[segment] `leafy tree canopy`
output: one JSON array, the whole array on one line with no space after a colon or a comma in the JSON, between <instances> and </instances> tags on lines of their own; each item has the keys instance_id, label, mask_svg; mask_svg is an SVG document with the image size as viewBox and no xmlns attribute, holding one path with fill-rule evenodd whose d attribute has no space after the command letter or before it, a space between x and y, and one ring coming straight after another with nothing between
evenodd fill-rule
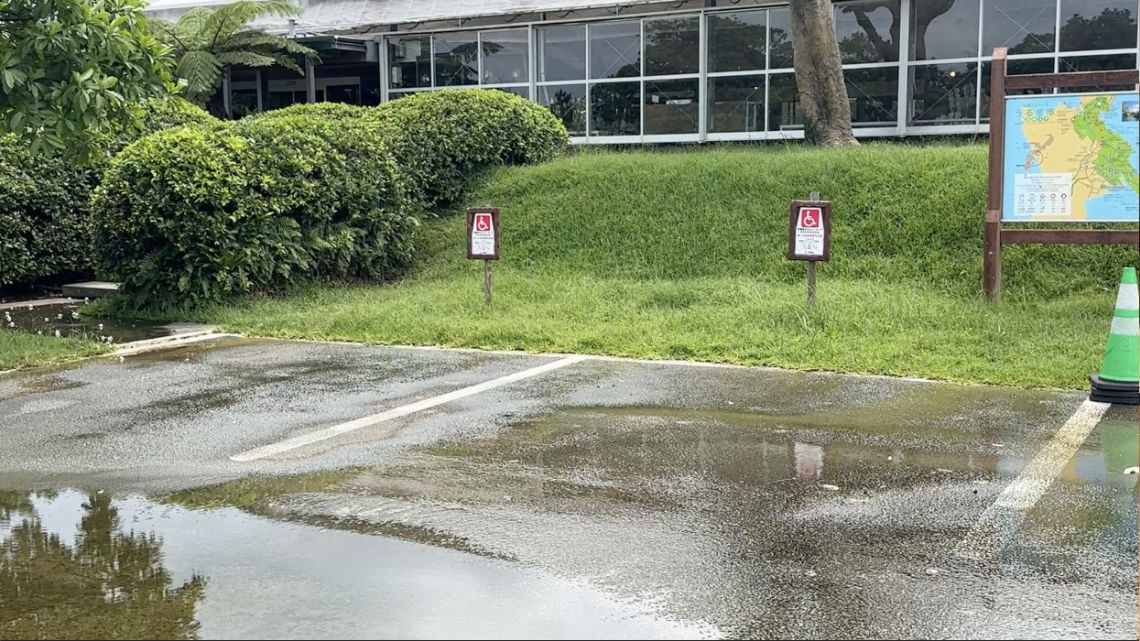
<instances>
[{"instance_id":1,"label":"leafy tree canopy","mask_svg":"<svg viewBox=\"0 0 1140 641\"><path fill-rule=\"evenodd\" d=\"M139 128L138 105L145 99L171 93L170 72L173 65L169 48L159 38L144 15L142 0L0 0L0 93L0 133L10 132L28 141L33 151L54 150L82 160L96 155L107 131Z\"/></svg>"},{"instance_id":2,"label":"leafy tree canopy","mask_svg":"<svg viewBox=\"0 0 1140 641\"><path fill-rule=\"evenodd\" d=\"M265 67L278 65L303 74L297 62L298 57L319 61L316 52L292 40L249 26L251 22L261 17L273 15L286 16L296 15L299 10L297 6L285 0L271 0L260 2L242 0L216 9L198 7L187 12L175 23L163 23L163 30L174 51L177 62L177 75L184 84L184 96L203 106L220 86L223 72L228 66Z\"/></svg>"}]
</instances>

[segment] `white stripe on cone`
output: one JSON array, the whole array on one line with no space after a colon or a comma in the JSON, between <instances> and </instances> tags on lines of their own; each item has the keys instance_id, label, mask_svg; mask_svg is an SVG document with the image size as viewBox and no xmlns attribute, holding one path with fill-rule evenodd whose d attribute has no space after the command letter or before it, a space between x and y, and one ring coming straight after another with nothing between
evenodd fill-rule
<instances>
[{"instance_id":1,"label":"white stripe on cone","mask_svg":"<svg viewBox=\"0 0 1140 641\"><path fill-rule=\"evenodd\" d=\"M1123 310L1140 310L1140 293L1138 293L1138 286L1135 284L1122 284L1119 289L1118 298L1116 305L1116 309Z\"/></svg>"},{"instance_id":2,"label":"white stripe on cone","mask_svg":"<svg viewBox=\"0 0 1140 641\"><path fill-rule=\"evenodd\" d=\"M1140 319L1136 318L1130 318L1114 317L1112 323L1110 332L1114 335L1125 336L1140 336Z\"/></svg>"}]
</instances>

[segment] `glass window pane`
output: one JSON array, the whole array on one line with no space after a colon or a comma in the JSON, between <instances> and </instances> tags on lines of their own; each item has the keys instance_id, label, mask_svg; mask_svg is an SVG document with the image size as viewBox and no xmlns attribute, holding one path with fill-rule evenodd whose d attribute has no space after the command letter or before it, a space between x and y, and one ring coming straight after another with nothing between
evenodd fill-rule
<instances>
[{"instance_id":1,"label":"glass window pane","mask_svg":"<svg viewBox=\"0 0 1140 641\"><path fill-rule=\"evenodd\" d=\"M435 59L435 86L461 86L478 84L478 46L476 32L463 32L434 35Z\"/></svg>"},{"instance_id":2,"label":"glass window pane","mask_svg":"<svg viewBox=\"0 0 1140 641\"><path fill-rule=\"evenodd\" d=\"M867 125L881 126L897 124L898 68L847 69L843 73L851 108L852 121L854 126Z\"/></svg>"},{"instance_id":3,"label":"glass window pane","mask_svg":"<svg viewBox=\"0 0 1140 641\"><path fill-rule=\"evenodd\" d=\"M640 135L640 82L594 83L590 89L590 100L591 104L589 126L589 136Z\"/></svg>"},{"instance_id":4,"label":"glass window pane","mask_svg":"<svg viewBox=\"0 0 1140 641\"><path fill-rule=\"evenodd\" d=\"M977 0L920 0L912 3L911 30L911 51L913 59L919 60L970 57L978 55L979 4Z\"/></svg>"},{"instance_id":5,"label":"glass window pane","mask_svg":"<svg viewBox=\"0 0 1140 641\"><path fill-rule=\"evenodd\" d=\"M695 16L677 18L653 19L645 20L645 72L647 76L697 73L699 69L699 18Z\"/></svg>"},{"instance_id":6,"label":"glass window pane","mask_svg":"<svg viewBox=\"0 0 1140 641\"><path fill-rule=\"evenodd\" d=\"M1129 48L1137 46L1137 23L1138 3L1134 0L1061 0L1061 21L1060 50L1065 51L1078 51L1117 48Z\"/></svg>"},{"instance_id":7,"label":"glass window pane","mask_svg":"<svg viewBox=\"0 0 1140 641\"><path fill-rule=\"evenodd\" d=\"M1059 62L1059 72L1136 69L1136 56L1131 54L1072 57L1061 58Z\"/></svg>"},{"instance_id":8,"label":"glass window pane","mask_svg":"<svg viewBox=\"0 0 1140 641\"><path fill-rule=\"evenodd\" d=\"M513 94L529 99L530 95L530 91L528 86L521 86L517 87L494 87L491 89Z\"/></svg>"},{"instance_id":9,"label":"glass window pane","mask_svg":"<svg viewBox=\"0 0 1140 641\"><path fill-rule=\"evenodd\" d=\"M567 84L565 85L545 85L536 87L539 103L549 108L553 114L561 119L570 136L586 136L586 86L582 84Z\"/></svg>"},{"instance_id":10,"label":"glass window pane","mask_svg":"<svg viewBox=\"0 0 1140 641\"><path fill-rule=\"evenodd\" d=\"M766 16L768 12L764 10L755 10L720 14L711 14L708 19L709 71L715 72L761 70L765 69Z\"/></svg>"},{"instance_id":11,"label":"glass window pane","mask_svg":"<svg viewBox=\"0 0 1140 641\"><path fill-rule=\"evenodd\" d=\"M483 75L482 84L491 84L521 82L527 82L529 61L528 50L528 34L526 30L517 30L484 32L480 34L481 42L480 48L483 58L482 69Z\"/></svg>"},{"instance_id":12,"label":"glass window pane","mask_svg":"<svg viewBox=\"0 0 1140 641\"><path fill-rule=\"evenodd\" d=\"M976 115L977 63L957 63L951 64L915 66L910 68L912 93L910 122L917 124L974 124Z\"/></svg>"},{"instance_id":13,"label":"glass window pane","mask_svg":"<svg viewBox=\"0 0 1140 641\"><path fill-rule=\"evenodd\" d=\"M696 134L699 128L699 79L690 80L650 81L645 82L644 103L645 135L676 134Z\"/></svg>"},{"instance_id":14,"label":"glass window pane","mask_svg":"<svg viewBox=\"0 0 1140 641\"><path fill-rule=\"evenodd\" d=\"M855 2L845 2L834 5L836 34L843 63L863 63L897 61L899 56L898 36L900 25L900 0L862 0Z\"/></svg>"},{"instance_id":15,"label":"glass window pane","mask_svg":"<svg viewBox=\"0 0 1140 641\"><path fill-rule=\"evenodd\" d=\"M1136 56L1132 54L1123 54L1119 55L1111 55L1076 57L1060 58L1059 67L1060 72L1079 71L1093 71L1131 69L1136 69ZM1131 87L1111 86L1080 86L1071 88L1061 89L1060 92L1071 92L1118 91L1127 89Z\"/></svg>"},{"instance_id":16,"label":"glass window pane","mask_svg":"<svg viewBox=\"0 0 1140 641\"><path fill-rule=\"evenodd\" d=\"M709 86L708 128L710 132L759 132L764 130L765 76L755 76L710 78Z\"/></svg>"},{"instance_id":17,"label":"glass window pane","mask_svg":"<svg viewBox=\"0 0 1140 641\"><path fill-rule=\"evenodd\" d=\"M1042 59L1012 59L1007 62L1007 75L1017 75L1047 73L1053 73L1054 60L1050 58ZM991 63L985 61L982 66L981 85L982 93L979 113L981 122L989 123L990 97ZM1037 94L1046 93L1043 89L1017 91L1007 90L1008 95L1025 94Z\"/></svg>"},{"instance_id":18,"label":"glass window pane","mask_svg":"<svg viewBox=\"0 0 1140 641\"><path fill-rule=\"evenodd\" d=\"M777 74L769 77L770 86L769 91L769 131L799 130L803 128L802 114L799 107L795 78L794 74Z\"/></svg>"},{"instance_id":19,"label":"glass window pane","mask_svg":"<svg viewBox=\"0 0 1140 641\"><path fill-rule=\"evenodd\" d=\"M325 89L325 101L330 102L360 105L360 84L340 84L338 85L328 85Z\"/></svg>"},{"instance_id":20,"label":"glass window pane","mask_svg":"<svg viewBox=\"0 0 1140 641\"><path fill-rule=\"evenodd\" d=\"M995 47L1004 46L1009 48L1009 54L1023 54L1052 52L1055 47L1056 0L984 0L983 17L983 34L982 55L989 56Z\"/></svg>"},{"instance_id":21,"label":"glass window pane","mask_svg":"<svg viewBox=\"0 0 1140 641\"><path fill-rule=\"evenodd\" d=\"M640 22L594 24L589 26L590 50L590 78L640 77L640 59L641 53Z\"/></svg>"},{"instance_id":22,"label":"glass window pane","mask_svg":"<svg viewBox=\"0 0 1140 641\"><path fill-rule=\"evenodd\" d=\"M407 88L430 87L432 82L431 73L431 61L430 36L408 36L388 39L388 59L391 67L390 71L389 86L394 89Z\"/></svg>"},{"instance_id":23,"label":"glass window pane","mask_svg":"<svg viewBox=\"0 0 1140 641\"><path fill-rule=\"evenodd\" d=\"M543 28L536 31L538 53L537 72L539 81L585 80L586 76L586 27L582 25Z\"/></svg>"},{"instance_id":24,"label":"glass window pane","mask_svg":"<svg viewBox=\"0 0 1140 641\"><path fill-rule=\"evenodd\" d=\"M769 63L770 69L789 69L794 66L793 57L792 31L790 25L790 17L788 9L774 9L769 11L768 19L769 23L769 38L770 44Z\"/></svg>"}]
</instances>

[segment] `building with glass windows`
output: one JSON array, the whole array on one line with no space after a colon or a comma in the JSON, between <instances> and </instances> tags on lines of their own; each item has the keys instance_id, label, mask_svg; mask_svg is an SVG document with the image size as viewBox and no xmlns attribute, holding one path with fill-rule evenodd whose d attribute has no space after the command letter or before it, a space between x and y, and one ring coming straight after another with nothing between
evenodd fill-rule
<instances>
[{"instance_id":1,"label":"building with glass windows","mask_svg":"<svg viewBox=\"0 0 1140 641\"><path fill-rule=\"evenodd\" d=\"M299 102L332 101L372 105L420 92L482 86L516 93L549 107L566 125L575 143L690 142L802 138L802 122L797 102L787 2L759 0L677 0L670 2L563 0L302 0L303 12L294 20L275 19L259 26L303 41L319 51L323 60L300 76L283 69L233 70L214 107L236 116ZM1009 48L1010 74L1137 68L1138 0L852 0L833 2L834 19L855 130L860 137L986 133L990 54L997 45ZM171 20L194 6L222 5L225 1L152 0L148 12Z\"/></svg>"}]
</instances>

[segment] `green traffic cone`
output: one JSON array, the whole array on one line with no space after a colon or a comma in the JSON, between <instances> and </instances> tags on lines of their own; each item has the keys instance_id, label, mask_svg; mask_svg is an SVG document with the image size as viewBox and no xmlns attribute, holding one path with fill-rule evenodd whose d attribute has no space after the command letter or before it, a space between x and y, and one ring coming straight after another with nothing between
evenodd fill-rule
<instances>
[{"instance_id":1,"label":"green traffic cone","mask_svg":"<svg viewBox=\"0 0 1140 641\"><path fill-rule=\"evenodd\" d=\"M1133 267L1127 267L1123 273L1117 301L1100 374L1090 377L1092 384L1091 400L1097 401L1132 404L1140 404L1140 297L1137 286L1137 270Z\"/></svg>"},{"instance_id":2,"label":"green traffic cone","mask_svg":"<svg viewBox=\"0 0 1140 641\"><path fill-rule=\"evenodd\" d=\"M1140 382L1140 299L1137 286L1137 270L1131 266L1124 270L1100 376L1105 380L1124 382Z\"/></svg>"}]
</instances>

